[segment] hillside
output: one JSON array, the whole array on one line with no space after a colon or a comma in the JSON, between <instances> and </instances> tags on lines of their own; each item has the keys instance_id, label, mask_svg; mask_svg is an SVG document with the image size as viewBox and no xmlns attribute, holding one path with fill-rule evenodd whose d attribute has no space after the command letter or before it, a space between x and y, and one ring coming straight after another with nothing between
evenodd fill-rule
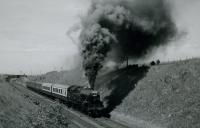
<instances>
[{"instance_id":1,"label":"hillside","mask_svg":"<svg viewBox=\"0 0 200 128\"><path fill-rule=\"evenodd\" d=\"M70 124L68 118L69 120L67 113L65 113L63 108L57 103L53 104L49 102L42 97L34 93L19 85L15 85L4 82L1 78L0 83L0 128L65 128L69 126L68 124Z\"/></svg>"},{"instance_id":2,"label":"hillside","mask_svg":"<svg viewBox=\"0 0 200 128\"><path fill-rule=\"evenodd\" d=\"M133 66L110 73L106 75L100 76L98 78L96 87L101 93L108 106L107 109L111 113L111 117L117 120L122 121L126 123L138 123L142 127L150 127L154 128L158 127L175 128L200 128L200 84L199 86L200 80L200 59L192 59L194 60L189 60L167 64L163 64L150 67L139 67Z\"/></svg>"},{"instance_id":3,"label":"hillside","mask_svg":"<svg viewBox=\"0 0 200 128\"><path fill-rule=\"evenodd\" d=\"M36 76L31 76L28 78L34 81L46 82L51 83L68 84L83 85L87 85L86 79L83 75L83 70L79 67L68 71L59 71L61 72L55 71L49 72L45 74Z\"/></svg>"}]
</instances>

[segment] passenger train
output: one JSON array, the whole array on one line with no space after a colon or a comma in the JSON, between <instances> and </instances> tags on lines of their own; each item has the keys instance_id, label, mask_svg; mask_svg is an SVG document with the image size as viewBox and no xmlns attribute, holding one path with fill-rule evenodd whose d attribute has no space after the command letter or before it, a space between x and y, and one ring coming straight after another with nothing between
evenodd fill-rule
<instances>
[{"instance_id":1,"label":"passenger train","mask_svg":"<svg viewBox=\"0 0 200 128\"><path fill-rule=\"evenodd\" d=\"M104 108L102 101L100 100L100 96L99 92L93 90L87 87L78 86L72 85L65 85L48 83L44 83L28 81L26 84L27 88L28 88L37 92L44 94L48 96L59 100L66 104L67 106L72 107L93 117L96 117L101 116L101 113Z\"/></svg>"}]
</instances>

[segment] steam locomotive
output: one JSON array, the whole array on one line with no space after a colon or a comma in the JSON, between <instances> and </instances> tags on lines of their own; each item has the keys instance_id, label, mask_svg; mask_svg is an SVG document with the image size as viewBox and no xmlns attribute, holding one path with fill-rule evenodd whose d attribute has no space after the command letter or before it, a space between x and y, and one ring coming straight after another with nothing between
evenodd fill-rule
<instances>
[{"instance_id":1,"label":"steam locomotive","mask_svg":"<svg viewBox=\"0 0 200 128\"><path fill-rule=\"evenodd\" d=\"M27 88L28 88L39 93L41 93L47 95L56 99L58 99L64 103L66 103L67 106L72 107L93 117L99 117L104 107L102 102L100 99L100 95L98 92L91 89L87 87L78 86L72 85L62 85L58 84L46 83L34 82L28 81L26 84Z\"/></svg>"}]
</instances>

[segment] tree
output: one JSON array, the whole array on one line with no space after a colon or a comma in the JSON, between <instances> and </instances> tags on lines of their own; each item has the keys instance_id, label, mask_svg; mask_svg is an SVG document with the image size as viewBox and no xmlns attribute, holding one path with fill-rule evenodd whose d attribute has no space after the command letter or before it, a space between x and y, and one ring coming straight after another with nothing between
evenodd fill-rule
<instances>
[{"instance_id":1,"label":"tree","mask_svg":"<svg viewBox=\"0 0 200 128\"><path fill-rule=\"evenodd\" d=\"M156 65L155 61L153 61L149 64L152 66Z\"/></svg>"},{"instance_id":2,"label":"tree","mask_svg":"<svg viewBox=\"0 0 200 128\"><path fill-rule=\"evenodd\" d=\"M160 60L158 59L156 62L157 66L158 65L160 64Z\"/></svg>"}]
</instances>

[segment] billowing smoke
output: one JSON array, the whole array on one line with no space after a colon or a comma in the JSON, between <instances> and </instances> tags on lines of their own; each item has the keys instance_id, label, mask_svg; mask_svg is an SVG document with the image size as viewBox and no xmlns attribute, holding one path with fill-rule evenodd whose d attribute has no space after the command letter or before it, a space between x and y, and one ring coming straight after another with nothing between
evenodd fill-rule
<instances>
[{"instance_id":1,"label":"billowing smoke","mask_svg":"<svg viewBox=\"0 0 200 128\"><path fill-rule=\"evenodd\" d=\"M92 2L90 10L88 12L87 16L83 18L82 23L83 28L80 36L81 44L81 52L83 59L83 67L85 70L85 74L87 77L92 88L94 87L95 80L99 70L102 68L106 57L107 57L108 52L114 48L118 48L117 50L121 55L118 57L125 56L131 58L139 58L145 55L154 47L168 43L172 37L176 34L176 27L171 17L170 12L169 4L164 0L96 0Z\"/></svg>"}]
</instances>

